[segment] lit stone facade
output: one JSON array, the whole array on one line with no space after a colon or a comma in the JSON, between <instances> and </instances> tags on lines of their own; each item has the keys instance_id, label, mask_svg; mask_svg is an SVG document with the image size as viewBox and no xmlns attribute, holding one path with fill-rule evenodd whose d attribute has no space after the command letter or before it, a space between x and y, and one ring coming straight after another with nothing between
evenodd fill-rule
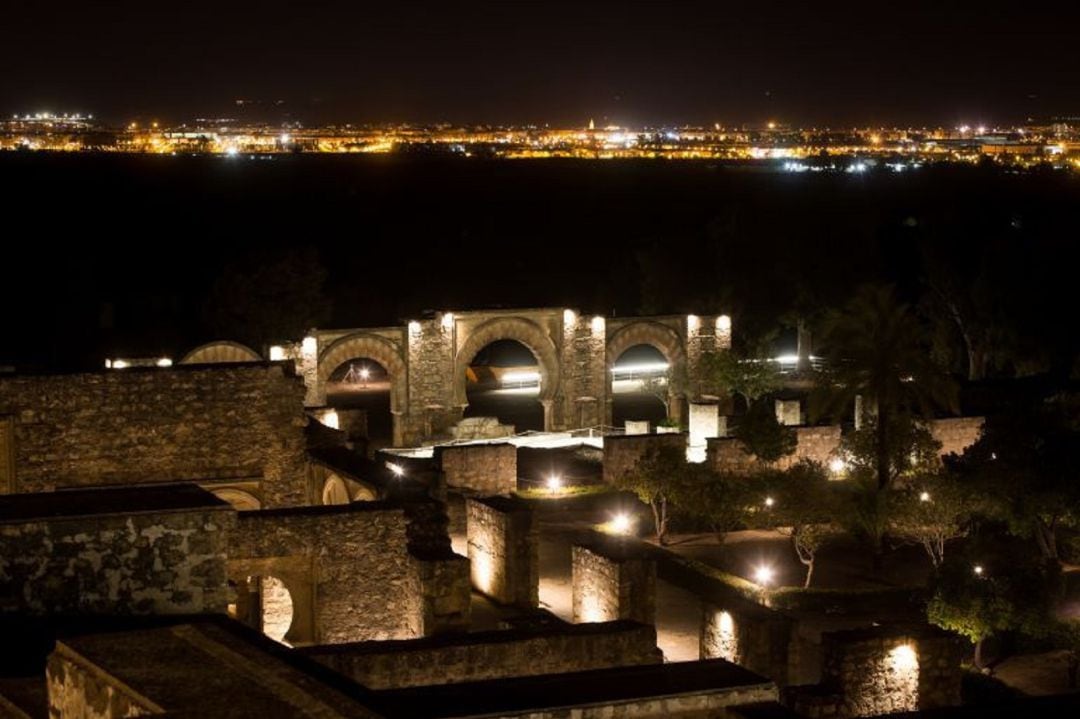
<instances>
[{"instance_id":1,"label":"lit stone facade","mask_svg":"<svg viewBox=\"0 0 1080 719\"><path fill-rule=\"evenodd\" d=\"M615 483L632 471L638 461L651 451L655 451L667 447L681 452L685 451L688 435L681 433L670 434L609 436L604 439L603 454L603 478L606 483Z\"/></svg>"},{"instance_id":2,"label":"lit stone facade","mask_svg":"<svg viewBox=\"0 0 1080 719\"><path fill-rule=\"evenodd\" d=\"M466 499L468 552L471 568L472 586L499 603L516 605L529 610L538 606L539 569L539 541L535 515L531 510L510 500L496 497L484 499Z\"/></svg>"},{"instance_id":3,"label":"lit stone facade","mask_svg":"<svg viewBox=\"0 0 1080 719\"><path fill-rule=\"evenodd\" d=\"M443 313L427 319L410 321L405 327L316 331L301 343L284 347L283 352L294 360L307 385L306 404L311 407L325 405L327 381L338 367L351 360L367 359L380 363L390 375L395 445L413 445L437 435L445 435L459 421L468 402L466 394L466 370L480 350L498 340L517 340L534 354L540 376L539 402L543 405L545 430L557 431L611 424L612 409L611 368L624 351L639 344L654 346L667 360L675 374L686 378L686 388L680 388L672 404L674 419L681 419L682 401L714 393L702 380L701 358L707 352L730 348L730 319L714 316L672 316L641 318L605 318L559 308Z\"/></svg>"},{"instance_id":4,"label":"lit stone facade","mask_svg":"<svg viewBox=\"0 0 1080 719\"><path fill-rule=\"evenodd\" d=\"M463 489L486 495L508 495L517 489L517 448L510 444L484 444L482 445L446 446L436 448L436 464L441 470L446 486L457 489Z\"/></svg>"}]
</instances>

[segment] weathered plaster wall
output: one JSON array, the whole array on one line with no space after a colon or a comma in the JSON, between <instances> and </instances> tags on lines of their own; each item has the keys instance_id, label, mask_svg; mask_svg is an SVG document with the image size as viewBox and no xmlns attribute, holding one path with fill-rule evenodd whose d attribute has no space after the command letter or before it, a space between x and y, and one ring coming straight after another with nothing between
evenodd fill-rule
<instances>
[{"instance_id":1,"label":"weathered plaster wall","mask_svg":"<svg viewBox=\"0 0 1080 719\"><path fill-rule=\"evenodd\" d=\"M226 574L226 552L229 535L235 523L235 513L225 504L221 508L124 514L103 514L86 516L0 521L0 612L126 615L174 614L225 612L230 596Z\"/></svg>"},{"instance_id":2,"label":"weathered plaster wall","mask_svg":"<svg viewBox=\"0 0 1080 719\"><path fill-rule=\"evenodd\" d=\"M572 601L574 622L603 622L626 619L646 624L654 624L656 611L656 565L654 560L631 550L612 546L603 547L574 545L571 552L572 570Z\"/></svg>"},{"instance_id":3,"label":"weathered plaster wall","mask_svg":"<svg viewBox=\"0 0 1080 719\"><path fill-rule=\"evenodd\" d=\"M628 622L613 622L602 624L575 625L563 624L540 630L507 630L479 632L449 637L389 642L374 642L306 648L303 653L370 688L383 689L579 671L624 666L661 663L662 657L657 647L654 627Z\"/></svg>"},{"instance_id":4,"label":"weathered plaster wall","mask_svg":"<svg viewBox=\"0 0 1080 719\"><path fill-rule=\"evenodd\" d=\"M534 513L526 507L501 498L479 499L468 498L466 502L468 551L473 586L497 602L531 608L538 606L539 567L539 545L537 525Z\"/></svg>"},{"instance_id":5,"label":"weathered plaster wall","mask_svg":"<svg viewBox=\"0 0 1080 719\"><path fill-rule=\"evenodd\" d=\"M175 481L194 481L207 484L256 479L264 507L304 504L308 499L304 457L304 386L287 365L262 363L117 370L73 375L0 377L0 416L12 416L16 492L31 492L83 486L139 484Z\"/></svg>"},{"instance_id":6,"label":"weathered plaster wall","mask_svg":"<svg viewBox=\"0 0 1080 719\"><path fill-rule=\"evenodd\" d=\"M687 435L682 433L670 434L609 436L604 438L603 453L603 481L609 484L615 483L633 469L639 460L651 451L666 447L684 451L687 445Z\"/></svg>"},{"instance_id":7,"label":"weathered plaster wall","mask_svg":"<svg viewBox=\"0 0 1080 719\"><path fill-rule=\"evenodd\" d=\"M517 448L510 444L486 444L482 445L447 446L436 448L435 463L440 467L445 479L446 486L471 490L484 495L507 495L517 489Z\"/></svg>"}]
</instances>

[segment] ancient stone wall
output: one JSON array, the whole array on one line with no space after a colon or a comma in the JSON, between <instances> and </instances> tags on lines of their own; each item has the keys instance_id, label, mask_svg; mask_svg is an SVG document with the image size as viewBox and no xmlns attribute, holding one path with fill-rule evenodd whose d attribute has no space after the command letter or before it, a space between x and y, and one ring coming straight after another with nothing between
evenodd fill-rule
<instances>
[{"instance_id":1,"label":"ancient stone wall","mask_svg":"<svg viewBox=\"0 0 1080 719\"><path fill-rule=\"evenodd\" d=\"M704 602L700 649L702 659L723 658L767 677L781 685L787 684L792 674L792 646L794 639L795 623L785 615L740 598L733 597L721 605L713 602Z\"/></svg>"},{"instance_id":2,"label":"ancient stone wall","mask_svg":"<svg viewBox=\"0 0 1080 719\"><path fill-rule=\"evenodd\" d=\"M413 595L419 597L419 634L425 636L446 632L461 632L468 631L471 619L471 601L470 564L467 559L447 550L434 553L414 552L410 558L415 579Z\"/></svg>"},{"instance_id":3,"label":"ancient stone wall","mask_svg":"<svg viewBox=\"0 0 1080 719\"><path fill-rule=\"evenodd\" d=\"M247 512L240 515L229 549L230 574L236 577L272 572L274 560L286 561L295 557L305 557L313 564L315 642L337 643L379 639L394 639L421 636L423 632L423 601L416 567L408 549L408 522L404 509L377 502L346 505Z\"/></svg>"},{"instance_id":4,"label":"ancient stone wall","mask_svg":"<svg viewBox=\"0 0 1080 719\"><path fill-rule=\"evenodd\" d=\"M494 444L451 446L437 447L435 460L444 475L446 486L474 491L486 496L495 495L507 495L517 489L517 449L513 444Z\"/></svg>"},{"instance_id":5,"label":"ancient stone wall","mask_svg":"<svg viewBox=\"0 0 1080 719\"><path fill-rule=\"evenodd\" d=\"M626 619L646 624L654 624L656 608L656 561L634 550L617 546L586 546L574 545L572 549L572 601L574 622L603 622Z\"/></svg>"},{"instance_id":6,"label":"ancient stone wall","mask_svg":"<svg viewBox=\"0 0 1080 719\"><path fill-rule=\"evenodd\" d=\"M500 498L479 500L470 498L466 500L468 554L471 565L472 585L497 602L531 608L538 606L539 567L539 544L535 514L528 508Z\"/></svg>"},{"instance_id":7,"label":"ancient stone wall","mask_svg":"<svg viewBox=\"0 0 1080 719\"><path fill-rule=\"evenodd\" d=\"M206 506L173 509L118 511L72 516L50 516L49 511L14 519L6 508L0 523L0 611L39 614L149 615L225 612L230 596L226 574L227 539L235 523L235 512L226 504L191 486L208 500ZM4 507L15 505L15 500L44 498L45 503L60 495L24 495L4 500ZM90 503L90 492L79 492L77 501ZM111 496L117 490L101 490Z\"/></svg>"},{"instance_id":8,"label":"ancient stone wall","mask_svg":"<svg viewBox=\"0 0 1080 719\"><path fill-rule=\"evenodd\" d=\"M950 454L962 454L965 449L975 443L981 435L985 419L981 417L958 417L932 420L929 424L929 429L934 439L942 444L940 452L943 456Z\"/></svg>"},{"instance_id":9,"label":"ancient stone wall","mask_svg":"<svg viewBox=\"0 0 1080 719\"><path fill-rule=\"evenodd\" d=\"M657 647L654 627L628 622L612 622L601 624L574 625L562 624L539 630L500 630L415 640L308 647L302 653L370 688L383 689L581 671L613 667L661 663L662 657Z\"/></svg>"},{"instance_id":10,"label":"ancient stone wall","mask_svg":"<svg viewBox=\"0 0 1080 719\"><path fill-rule=\"evenodd\" d=\"M654 449L669 447L683 452L687 445L687 436L681 432L671 434L641 435L609 436L604 438L603 453L603 479L605 483L613 484L630 472L641 458Z\"/></svg>"},{"instance_id":11,"label":"ancient stone wall","mask_svg":"<svg viewBox=\"0 0 1080 719\"><path fill-rule=\"evenodd\" d=\"M299 505L309 501L304 454L304 386L284 363L138 368L69 375L0 377L0 416L12 416L16 492L31 492L73 487L195 481L207 485L257 479L263 506Z\"/></svg>"},{"instance_id":12,"label":"ancient stone wall","mask_svg":"<svg viewBox=\"0 0 1080 719\"><path fill-rule=\"evenodd\" d=\"M793 427L797 442L795 451L790 455L775 462L772 466L779 469L786 469L804 460L808 460L827 466L839 449L841 438L841 427L837 425L823 426ZM744 444L736 438L708 439L707 461L718 471L735 474L748 474L765 466L752 454L747 451Z\"/></svg>"},{"instance_id":13,"label":"ancient stone wall","mask_svg":"<svg viewBox=\"0 0 1080 719\"><path fill-rule=\"evenodd\" d=\"M929 627L897 628L885 626L871 629L828 633L823 635L824 662L822 686L832 690L839 698L836 715L843 717L868 716L957 705L960 701L961 666L960 645L956 637Z\"/></svg>"}]
</instances>

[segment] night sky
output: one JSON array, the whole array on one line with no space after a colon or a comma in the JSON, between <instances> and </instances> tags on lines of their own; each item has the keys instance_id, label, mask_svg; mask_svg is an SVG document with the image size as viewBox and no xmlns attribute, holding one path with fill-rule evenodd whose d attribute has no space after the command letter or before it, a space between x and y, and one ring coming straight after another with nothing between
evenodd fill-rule
<instances>
[{"instance_id":1,"label":"night sky","mask_svg":"<svg viewBox=\"0 0 1080 719\"><path fill-rule=\"evenodd\" d=\"M1059 115L1080 115L1080 53L1077 49L1078 3L944 3L707 2L691 0L568 3L528 1L422 3L339 1L190 2L174 3L5 0L0 18L0 112L91 112L116 122L139 118L176 122L209 116L308 122L369 121L584 124L589 118L628 125L689 123L898 124L1000 123Z\"/></svg>"}]
</instances>

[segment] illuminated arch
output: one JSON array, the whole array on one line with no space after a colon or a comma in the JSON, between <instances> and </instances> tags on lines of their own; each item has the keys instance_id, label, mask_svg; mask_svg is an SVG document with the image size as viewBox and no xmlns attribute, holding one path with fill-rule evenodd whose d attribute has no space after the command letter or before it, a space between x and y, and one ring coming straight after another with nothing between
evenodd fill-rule
<instances>
[{"instance_id":1,"label":"illuminated arch","mask_svg":"<svg viewBox=\"0 0 1080 719\"><path fill-rule=\"evenodd\" d=\"M457 353L455 365L454 394L456 404L465 407L468 403L466 388L466 371L473 360L480 351L491 343L502 340L513 340L519 342L531 351L537 360L541 377L539 398L542 402L554 398L558 389L560 378L558 355L555 345L539 325L529 320L512 317L499 317L484 322L473 330Z\"/></svg>"},{"instance_id":2,"label":"illuminated arch","mask_svg":"<svg viewBox=\"0 0 1080 719\"><path fill-rule=\"evenodd\" d=\"M335 474L330 474L327 478L324 483L322 494L322 503L325 505L338 505L350 503L349 489L344 480L343 480Z\"/></svg>"},{"instance_id":3,"label":"illuminated arch","mask_svg":"<svg viewBox=\"0 0 1080 719\"><path fill-rule=\"evenodd\" d=\"M250 348L237 342L227 341L215 341L197 347L189 352L178 363L187 365L196 364L211 364L249 362L256 362L264 360L259 354Z\"/></svg>"},{"instance_id":4,"label":"illuminated arch","mask_svg":"<svg viewBox=\"0 0 1080 719\"><path fill-rule=\"evenodd\" d=\"M329 381L334 371L343 364L351 360L360 359L369 359L379 363L388 373L391 384L391 412L397 414L405 411L407 386L406 366L399 348L390 340L375 334L360 332L340 338L329 345L320 356L318 364L318 372L319 382L324 385Z\"/></svg>"},{"instance_id":5,"label":"illuminated arch","mask_svg":"<svg viewBox=\"0 0 1080 719\"><path fill-rule=\"evenodd\" d=\"M244 490L232 488L211 489L214 495L221 499L230 503L237 511L248 511L262 509L261 501L254 495Z\"/></svg>"},{"instance_id":6,"label":"illuminated arch","mask_svg":"<svg viewBox=\"0 0 1080 719\"><path fill-rule=\"evenodd\" d=\"M607 343L606 355L609 385L611 380L611 371L620 356L627 350L634 346L645 345L653 347L662 354L675 375L685 374L686 366L686 355L683 338L672 328L655 321L646 320L632 322L623 326L610 337Z\"/></svg>"}]
</instances>

